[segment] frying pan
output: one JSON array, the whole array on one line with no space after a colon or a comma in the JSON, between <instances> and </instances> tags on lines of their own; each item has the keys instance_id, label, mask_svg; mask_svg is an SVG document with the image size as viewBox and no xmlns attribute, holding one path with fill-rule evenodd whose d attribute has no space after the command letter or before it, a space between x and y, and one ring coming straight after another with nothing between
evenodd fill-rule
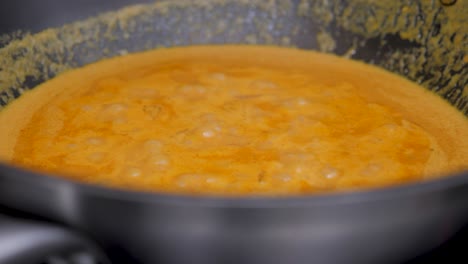
<instances>
[{"instance_id":1,"label":"frying pan","mask_svg":"<svg viewBox=\"0 0 468 264\"><path fill-rule=\"evenodd\" d=\"M78 183L50 175L42 175L6 164L0 164L0 204L18 215L0 218L0 263L38 263L51 253L87 250L104 263L399 263L407 261L443 243L463 227L468 221L468 172L439 179L402 186L335 194L280 198L268 197L197 197L128 191ZM82 9L76 1L48 1L47 9L38 10L42 20L58 27L34 34L14 32L2 37L0 44L0 105L5 106L24 92L68 69L78 67L101 59L157 47L223 43L270 44L329 52L377 65L412 80L437 93L467 116L468 112L467 19L468 1L352 0L237 1L233 0L179 1L166 1L129 7L69 24L70 17L81 18L130 3L123 1L83 1ZM31 18L22 21L24 30L38 31L43 27ZM66 2L74 12L67 16ZM54 16L61 2L60 16Z\"/></svg>"}]
</instances>

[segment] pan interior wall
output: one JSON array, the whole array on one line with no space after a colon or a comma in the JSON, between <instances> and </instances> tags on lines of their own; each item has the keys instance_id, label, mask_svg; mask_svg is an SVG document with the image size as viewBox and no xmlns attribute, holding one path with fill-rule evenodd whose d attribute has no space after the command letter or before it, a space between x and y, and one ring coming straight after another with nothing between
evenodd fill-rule
<instances>
[{"instance_id":1,"label":"pan interior wall","mask_svg":"<svg viewBox=\"0 0 468 264\"><path fill-rule=\"evenodd\" d=\"M374 64L406 77L437 93L468 116L468 32L467 23L468 1L459 1L453 6L443 6L439 1L347 0L327 1L323 0L263 1L208 0L195 2L189 1L164 1L151 4L135 5L35 34L15 33L0 37L0 85L0 108L26 91L66 70L94 62L100 59L161 47L207 44L238 43L289 46L332 53Z\"/></svg>"}]
</instances>

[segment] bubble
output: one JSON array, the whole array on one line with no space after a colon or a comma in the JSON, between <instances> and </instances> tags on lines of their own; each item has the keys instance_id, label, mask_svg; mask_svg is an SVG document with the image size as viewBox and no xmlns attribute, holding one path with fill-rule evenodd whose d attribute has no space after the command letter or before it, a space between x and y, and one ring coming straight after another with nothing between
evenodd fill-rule
<instances>
[{"instance_id":1,"label":"bubble","mask_svg":"<svg viewBox=\"0 0 468 264\"><path fill-rule=\"evenodd\" d=\"M117 117L113 119L112 123L115 125L119 125L126 124L128 122L126 118L124 117Z\"/></svg>"},{"instance_id":2,"label":"bubble","mask_svg":"<svg viewBox=\"0 0 468 264\"><path fill-rule=\"evenodd\" d=\"M156 165L162 166L166 166L169 165L169 160L164 158L158 158L156 159L152 162Z\"/></svg>"},{"instance_id":3,"label":"bubble","mask_svg":"<svg viewBox=\"0 0 468 264\"><path fill-rule=\"evenodd\" d=\"M87 143L90 145L102 145L104 143L104 139L99 137L91 137L87 139L86 142Z\"/></svg>"},{"instance_id":4,"label":"bubble","mask_svg":"<svg viewBox=\"0 0 468 264\"><path fill-rule=\"evenodd\" d=\"M361 174L365 176L372 176L377 174L381 171L382 167L380 164L373 163L369 163L361 172Z\"/></svg>"},{"instance_id":5,"label":"bubble","mask_svg":"<svg viewBox=\"0 0 468 264\"><path fill-rule=\"evenodd\" d=\"M194 185L199 185L202 180L203 180L203 176L198 174L182 174L177 177L177 179L176 183L178 186L183 188Z\"/></svg>"},{"instance_id":6,"label":"bubble","mask_svg":"<svg viewBox=\"0 0 468 264\"><path fill-rule=\"evenodd\" d=\"M203 137L207 138L211 138L215 136L215 132L211 130L206 130L202 132Z\"/></svg>"},{"instance_id":7,"label":"bubble","mask_svg":"<svg viewBox=\"0 0 468 264\"><path fill-rule=\"evenodd\" d=\"M79 146L78 145L74 143L71 143L66 146L68 149L75 149Z\"/></svg>"},{"instance_id":8,"label":"bubble","mask_svg":"<svg viewBox=\"0 0 468 264\"><path fill-rule=\"evenodd\" d=\"M217 184L221 183L221 180L219 178L212 176L210 176L206 178L205 181L206 183L211 184L215 184L219 183Z\"/></svg>"},{"instance_id":9,"label":"bubble","mask_svg":"<svg viewBox=\"0 0 468 264\"><path fill-rule=\"evenodd\" d=\"M285 182L290 182L292 179L291 175L287 174L275 174L272 176L272 180L274 181Z\"/></svg>"},{"instance_id":10,"label":"bubble","mask_svg":"<svg viewBox=\"0 0 468 264\"><path fill-rule=\"evenodd\" d=\"M197 97L206 94L207 90L207 88L201 85L184 85L180 87L180 92L188 96L192 96Z\"/></svg>"},{"instance_id":11,"label":"bubble","mask_svg":"<svg viewBox=\"0 0 468 264\"><path fill-rule=\"evenodd\" d=\"M165 167L169 166L170 162L170 161L165 155L161 154L157 155L155 155L151 157L150 162L153 165L159 168L164 167Z\"/></svg>"},{"instance_id":12,"label":"bubble","mask_svg":"<svg viewBox=\"0 0 468 264\"><path fill-rule=\"evenodd\" d=\"M250 83L249 87L253 89L267 90L270 89L276 89L279 87L274 82L263 80L255 80Z\"/></svg>"},{"instance_id":13,"label":"bubble","mask_svg":"<svg viewBox=\"0 0 468 264\"><path fill-rule=\"evenodd\" d=\"M330 166L327 166L321 170L321 175L327 179L333 179L339 176L339 172L338 169L335 168Z\"/></svg>"},{"instance_id":14,"label":"bubble","mask_svg":"<svg viewBox=\"0 0 468 264\"><path fill-rule=\"evenodd\" d=\"M301 166L297 166L295 169L295 172L298 174L300 174L304 172L304 170Z\"/></svg>"},{"instance_id":15,"label":"bubble","mask_svg":"<svg viewBox=\"0 0 468 264\"><path fill-rule=\"evenodd\" d=\"M212 121L205 121L205 124L198 128L200 134L205 138L212 138L216 136L217 134L218 133L222 131L221 125L216 121L214 120L210 120Z\"/></svg>"},{"instance_id":16,"label":"bubble","mask_svg":"<svg viewBox=\"0 0 468 264\"><path fill-rule=\"evenodd\" d=\"M396 131L398 127L399 126L393 123L389 123L384 125L385 129L389 132L391 132L391 133Z\"/></svg>"},{"instance_id":17,"label":"bubble","mask_svg":"<svg viewBox=\"0 0 468 264\"><path fill-rule=\"evenodd\" d=\"M81 110L87 112L89 112L93 110L93 107L89 105L83 105L82 107L81 105Z\"/></svg>"},{"instance_id":18,"label":"bubble","mask_svg":"<svg viewBox=\"0 0 468 264\"><path fill-rule=\"evenodd\" d=\"M141 176L142 172L140 169L133 167L129 168L127 168L125 172L125 175L129 177L137 177Z\"/></svg>"},{"instance_id":19,"label":"bubble","mask_svg":"<svg viewBox=\"0 0 468 264\"><path fill-rule=\"evenodd\" d=\"M305 106L310 104L310 102L307 98L299 97L297 98L291 99L284 102L284 105L288 107L293 106L300 107Z\"/></svg>"},{"instance_id":20,"label":"bubble","mask_svg":"<svg viewBox=\"0 0 468 264\"><path fill-rule=\"evenodd\" d=\"M144 145L145 150L151 153L155 153L161 151L162 147L163 147L163 143L162 143L158 140L151 139L153 140L149 140L145 141L143 145Z\"/></svg>"},{"instance_id":21,"label":"bubble","mask_svg":"<svg viewBox=\"0 0 468 264\"><path fill-rule=\"evenodd\" d=\"M211 73L213 74L209 75L210 79L211 79L219 81L225 81L226 79L226 75L223 73Z\"/></svg>"},{"instance_id":22,"label":"bubble","mask_svg":"<svg viewBox=\"0 0 468 264\"><path fill-rule=\"evenodd\" d=\"M218 184L223 182L221 178L216 175L206 174L199 174L193 173L195 174L188 173L190 174L183 174L178 176L176 182L177 185L182 188L191 187L199 187L204 185L205 184Z\"/></svg>"},{"instance_id":23,"label":"bubble","mask_svg":"<svg viewBox=\"0 0 468 264\"><path fill-rule=\"evenodd\" d=\"M309 100L308 100L305 98L297 98L296 100L296 104L299 106L304 106L309 104Z\"/></svg>"},{"instance_id":24,"label":"bubble","mask_svg":"<svg viewBox=\"0 0 468 264\"><path fill-rule=\"evenodd\" d=\"M103 111L107 114L112 114L112 115L121 113L122 112L128 108L125 104L119 103L114 103L116 104L111 104L105 105Z\"/></svg>"},{"instance_id":25,"label":"bubble","mask_svg":"<svg viewBox=\"0 0 468 264\"><path fill-rule=\"evenodd\" d=\"M92 153L88 156L88 160L91 162L96 163L103 161L105 157L105 153L101 152L94 152L96 153Z\"/></svg>"},{"instance_id":26,"label":"bubble","mask_svg":"<svg viewBox=\"0 0 468 264\"><path fill-rule=\"evenodd\" d=\"M149 99L154 98L159 96L159 92L155 89L153 88L149 88L137 87L139 88L134 88L130 90L130 95L136 98L143 99Z\"/></svg>"}]
</instances>

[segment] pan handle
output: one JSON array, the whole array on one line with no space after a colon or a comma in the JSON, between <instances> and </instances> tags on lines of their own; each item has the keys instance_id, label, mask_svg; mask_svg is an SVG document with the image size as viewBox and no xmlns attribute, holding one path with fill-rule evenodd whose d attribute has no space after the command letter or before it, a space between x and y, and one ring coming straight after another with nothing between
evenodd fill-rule
<instances>
[{"instance_id":1,"label":"pan handle","mask_svg":"<svg viewBox=\"0 0 468 264\"><path fill-rule=\"evenodd\" d=\"M92 241L65 228L51 224L14 218L0 214L0 264L14 263L23 264L33 264L55 262L54 260L68 260L73 263L108 264L109 262L105 256Z\"/></svg>"}]
</instances>

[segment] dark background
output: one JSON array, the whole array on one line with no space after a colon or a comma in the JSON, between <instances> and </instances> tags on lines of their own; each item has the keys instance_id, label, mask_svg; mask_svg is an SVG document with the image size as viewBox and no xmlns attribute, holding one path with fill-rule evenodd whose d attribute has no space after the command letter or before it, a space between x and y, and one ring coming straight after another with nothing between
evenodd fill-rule
<instances>
[{"instance_id":1,"label":"dark background","mask_svg":"<svg viewBox=\"0 0 468 264\"><path fill-rule=\"evenodd\" d=\"M57 26L77 20L86 18L97 14L101 12L107 11L131 4L154 2L154 0L0 0L0 35L19 30L31 32L37 32L46 28Z\"/></svg>"}]
</instances>

